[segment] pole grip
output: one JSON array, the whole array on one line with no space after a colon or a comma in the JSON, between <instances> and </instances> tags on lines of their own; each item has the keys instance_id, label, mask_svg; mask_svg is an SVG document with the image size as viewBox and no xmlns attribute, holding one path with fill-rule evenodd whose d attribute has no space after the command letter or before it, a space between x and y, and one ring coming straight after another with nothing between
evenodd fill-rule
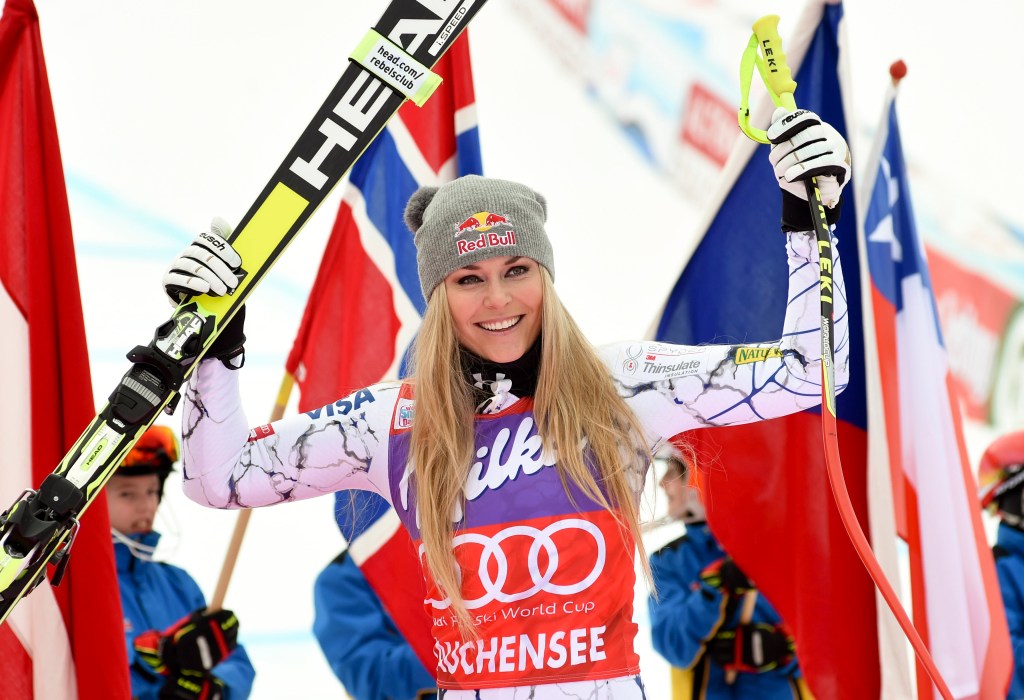
<instances>
[{"instance_id":1,"label":"pole grip","mask_svg":"<svg viewBox=\"0 0 1024 700\"><path fill-rule=\"evenodd\" d=\"M779 15L765 15L753 23L753 30L761 49L764 67L763 77L769 90L779 98L782 106L791 111L796 111L796 106L793 94L797 85L793 78L783 49L782 40L778 32Z\"/></svg>"}]
</instances>

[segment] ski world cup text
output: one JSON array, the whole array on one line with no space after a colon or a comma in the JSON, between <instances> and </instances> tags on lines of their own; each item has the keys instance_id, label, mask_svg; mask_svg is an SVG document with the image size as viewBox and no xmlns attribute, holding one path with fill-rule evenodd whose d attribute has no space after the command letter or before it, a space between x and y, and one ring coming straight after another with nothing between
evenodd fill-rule
<instances>
[{"instance_id":1,"label":"ski world cup text","mask_svg":"<svg viewBox=\"0 0 1024 700\"><path fill-rule=\"evenodd\" d=\"M527 685L552 681L570 674L578 678L607 678L622 674L634 665L625 641L636 632L631 623L632 582L617 574L623 566L631 566L632 550L623 543L615 517L599 510L578 518L552 515L502 526L488 526L460 531L453 541L453 552L462 572L463 603L479 636L469 639L459 632L457 619L448 600L428 576L426 605L433 624L438 678L444 687L476 688L498 684Z\"/></svg>"}]
</instances>

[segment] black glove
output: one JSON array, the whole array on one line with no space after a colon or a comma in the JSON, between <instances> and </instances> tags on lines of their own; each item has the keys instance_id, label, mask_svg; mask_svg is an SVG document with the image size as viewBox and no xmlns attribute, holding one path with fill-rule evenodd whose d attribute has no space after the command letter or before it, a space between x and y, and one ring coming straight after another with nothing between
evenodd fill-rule
<instances>
[{"instance_id":1,"label":"black glove","mask_svg":"<svg viewBox=\"0 0 1024 700\"><path fill-rule=\"evenodd\" d=\"M242 366L241 362L234 363L230 361L243 355L246 337L243 331L247 307L243 304L237 311L223 331L218 335L203 358L216 358L221 360L224 365L230 369L237 369Z\"/></svg>"},{"instance_id":2,"label":"black glove","mask_svg":"<svg viewBox=\"0 0 1024 700\"><path fill-rule=\"evenodd\" d=\"M222 680L213 675L184 671L169 677L158 694L158 700L221 700L225 697L226 686Z\"/></svg>"},{"instance_id":3,"label":"black glove","mask_svg":"<svg viewBox=\"0 0 1024 700\"><path fill-rule=\"evenodd\" d=\"M701 573L701 580L708 585L719 590L728 595L733 596L742 594L755 588L753 584L731 558L725 557L714 562L705 568Z\"/></svg>"},{"instance_id":4,"label":"black glove","mask_svg":"<svg viewBox=\"0 0 1024 700\"><path fill-rule=\"evenodd\" d=\"M199 673L207 672L229 655L237 647L238 620L230 609L211 612L197 610L163 631L149 630L136 637L133 643L136 653L152 672L162 675L171 675L184 671Z\"/></svg>"},{"instance_id":5,"label":"black glove","mask_svg":"<svg viewBox=\"0 0 1024 700\"><path fill-rule=\"evenodd\" d=\"M742 624L733 630L724 630L717 633L707 644L707 649L712 661L727 671L731 670L749 673L762 673L774 670L790 663L794 655L794 644L792 638L776 626L764 623Z\"/></svg>"}]
</instances>

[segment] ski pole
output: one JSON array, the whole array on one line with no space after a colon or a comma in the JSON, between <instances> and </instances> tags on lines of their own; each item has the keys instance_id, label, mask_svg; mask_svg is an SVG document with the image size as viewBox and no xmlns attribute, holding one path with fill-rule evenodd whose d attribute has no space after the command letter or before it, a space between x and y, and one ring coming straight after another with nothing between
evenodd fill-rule
<instances>
[{"instance_id":1,"label":"ski pole","mask_svg":"<svg viewBox=\"0 0 1024 700\"><path fill-rule=\"evenodd\" d=\"M822 388L822 432L827 473L840 516L851 542L875 585L892 611L915 651L920 662L944 699L954 699L925 645L876 559L857 519L844 479L838 447L838 432L835 400L833 335L834 331L832 288L832 249L830 232L816 179L806 181L807 197L819 249ZM793 111L797 110L794 94L797 85L792 77L778 32L779 16L767 15L753 23L753 33L741 61L741 105L738 119L740 127L750 139L769 144L766 133L750 126L748 100L753 68L757 69L775 105Z\"/></svg>"},{"instance_id":2,"label":"ski pole","mask_svg":"<svg viewBox=\"0 0 1024 700\"><path fill-rule=\"evenodd\" d=\"M758 592L755 588L744 593L742 600L742 606L739 621L739 626L749 624L752 620L755 609L758 596ZM738 677L738 671L734 669L728 669L725 675L725 681L727 685L733 685Z\"/></svg>"}]
</instances>

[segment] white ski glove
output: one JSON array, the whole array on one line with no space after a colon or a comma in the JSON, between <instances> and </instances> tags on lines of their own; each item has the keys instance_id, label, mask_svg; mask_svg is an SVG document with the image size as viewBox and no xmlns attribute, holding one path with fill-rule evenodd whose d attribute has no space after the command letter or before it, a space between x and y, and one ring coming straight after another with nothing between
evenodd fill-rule
<instances>
[{"instance_id":1,"label":"white ski glove","mask_svg":"<svg viewBox=\"0 0 1024 700\"><path fill-rule=\"evenodd\" d=\"M810 178L817 177L817 185L824 205L831 209L839 203L843 189L849 180L851 169L849 148L844 138L830 125L822 121L815 113L804 110L790 112L784 108L777 108L772 117L772 123L766 134L772 144L769 157L781 188L805 201L808 199L805 182Z\"/></svg>"},{"instance_id":2,"label":"white ski glove","mask_svg":"<svg viewBox=\"0 0 1024 700\"><path fill-rule=\"evenodd\" d=\"M211 223L210 231L197 234L190 245L174 260L166 272L162 281L165 291L173 306L177 307L186 296L204 294L223 296L236 288L240 280L234 272L241 267L242 259L226 239L231 235L232 227L222 218L214 217Z\"/></svg>"}]
</instances>

